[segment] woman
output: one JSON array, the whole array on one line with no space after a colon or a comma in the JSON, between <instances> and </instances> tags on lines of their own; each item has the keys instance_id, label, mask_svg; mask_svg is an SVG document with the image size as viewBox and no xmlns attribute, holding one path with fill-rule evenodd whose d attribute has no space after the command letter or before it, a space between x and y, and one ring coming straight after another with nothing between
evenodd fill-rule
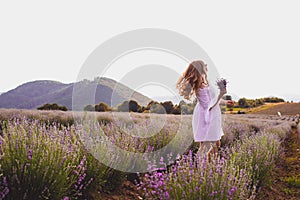
<instances>
[{"instance_id":1,"label":"woman","mask_svg":"<svg viewBox=\"0 0 300 200\"><path fill-rule=\"evenodd\" d=\"M176 85L180 95L184 97L185 99L190 100L193 95L197 98L197 103L194 109L192 121L193 132L194 136L194 141L200 143L198 153L202 153L204 152L208 154L209 160L212 153L216 153L220 145L220 139L224 134L222 128L222 120L221 111L219 106L219 102L222 96L227 93L226 88L221 89L218 97L210 85L208 81L207 72L207 65L201 60L196 60L189 64L187 68L183 74L178 81Z\"/></svg>"}]
</instances>

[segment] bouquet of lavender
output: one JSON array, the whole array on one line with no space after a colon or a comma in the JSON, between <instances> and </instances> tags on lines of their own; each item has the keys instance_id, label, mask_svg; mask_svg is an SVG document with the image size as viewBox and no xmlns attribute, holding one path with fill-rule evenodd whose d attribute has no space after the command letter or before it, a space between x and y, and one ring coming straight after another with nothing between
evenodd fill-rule
<instances>
[{"instance_id":1,"label":"bouquet of lavender","mask_svg":"<svg viewBox=\"0 0 300 200\"><path fill-rule=\"evenodd\" d=\"M226 88L228 81L226 79L220 78L222 79L218 79L216 82L217 85L220 90L222 91L226 90Z\"/></svg>"}]
</instances>

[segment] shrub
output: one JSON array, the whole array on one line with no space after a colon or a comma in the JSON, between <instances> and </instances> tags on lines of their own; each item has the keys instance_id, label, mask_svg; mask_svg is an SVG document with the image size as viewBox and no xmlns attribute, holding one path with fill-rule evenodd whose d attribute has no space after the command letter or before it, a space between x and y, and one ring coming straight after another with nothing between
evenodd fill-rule
<instances>
[{"instance_id":1,"label":"shrub","mask_svg":"<svg viewBox=\"0 0 300 200\"><path fill-rule=\"evenodd\" d=\"M187 104L186 105L182 105L181 108L181 113L184 114L193 114L194 107L190 106L192 105Z\"/></svg>"},{"instance_id":2,"label":"shrub","mask_svg":"<svg viewBox=\"0 0 300 200\"><path fill-rule=\"evenodd\" d=\"M235 199L253 199L258 187L262 185L269 180L270 173L274 166L276 160L281 153L280 138L276 135L264 131L248 137L244 137L229 148L224 148L220 155L209 162L207 160L206 155L194 155L192 151L189 151L188 155L184 155L172 165L159 171L148 173L141 177L141 181L137 187L145 199Z\"/></svg>"},{"instance_id":3,"label":"shrub","mask_svg":"<svg viewBox=\"0 0 300 200\"><path fill-rule=\"evenodd\" d=\"M128 104L129 108L129 111L133 112L137 112L141 109L139 104L135 101L134 100L130 100Z\"/></svg>"},{"instance_id":4,"label":"shrub","mask_svg":"<svg viewBox=\"0 0 300 200\"><path fill-rule=\"evenodd\" d=\"M278 159L282 151L279 137L276 135L264 132L243 139L243 141L239 141L235 147L233 152L231 152L232 156L231 158L231 162L234 162L236 166L239 166L240 168L244 168L250 172L251 172L251 187L258 187L264 184L269 178L271 172L275 164L276 159Z\"/></svg>"},{"instance_id":5,"label":"shrub","mask_svg":"<svg viewBox=\"0 0 300 200\"><path fill-rule=\"evenodd\" d=\"M117 106L117 111L122 112L129 112L129 101L124 101L123 103Z\"/></svg>"},{"instance_id":6,"label":"shrub","mask_svg":"<svg viewBox=\"0 0 300 200\"><path fill-rule=\"evenodd\" d=\"M45 104L44 105L37 108L39 110L57 110L66 111L68 110L67 107L63 106L61 106L55 103L53 104L47 104L49 103Z\"/></svg>"},{"instance_id":7,"label":"shrub","mask_svg":"<svg viewBox=\"0 0 300 200\"><path fill-rule=\"evenodd\" d=\"M276 103L280 102L284 102L284 99L276 97L266 97L262 99L264 102Z\"/></svg>"},{"instance_id":8,"label":"shrub","mask_svg":"<svg viewBox=\"0 0 300 200\"><path fill-rule=\"evenodd\" d=\"M232 99L231 95L226 95L222 98L225 100L232 100Z\"/></svg>"},{"instance_id":9,"label":"shrub","mask_svg":"<svg viewBox=\"0 0 300 200\"><path fill-rule=\"evenodd\" d=\"M173 103L170 101L166 101L160 104L164 107L164 108L167 114L171 114L173 110Z\"/></svg>"},{"instance_id":10,"label":"shrub","mask_svg":"<svg viewBox=\"0 0 300 200\"><path fill-rule=\"evenodd\" d=\"M134 100L129 100L131 101L125 101L121 104L117 106L117 111L122 112L143 112L143 110L141 106Z\"/></svg>"},{"instance_id":11,"label":"shrub","mask_svg":"<svg viewBox=\"0 0 300 200\"><path fill-rule=\"evenodd\" d=\"M150 111L152 113L162 114L166 114L166 111L164 107L160 104L155 104L151 106Z\"/></svg>"},{"instance_id":12,"label":"shrub","mask_svg":"<svg viewBox=\"0 0 300 200\"><path fill-rule=\"evenodd\" d=\"M106 103L102 102L98 103L100 104L95 105L95 111L100 112L112 111L111 110L111 108Z\"/></svg>"},{"instance_id":13,"label":"shrub","mask_svg":"<svg viewBox=\"0 0 300 200\"><path fill-rule=\"evenodd\" d=\"M180 105L175 105L173 109L172 114L180 115L181 113L181 109Z\"/></svg>"},{"instance_id":14,"label":"shrub","mask_svg":"<svg viewBox=\"0 0 300 200\"><path fill-rule=\"evenodd\" d=\"M220 158L208 162L206 156L194 157L192 151L189 151L189 155L185 155L166 171L155 171L152 173L145 175L138 187L144 198L149 199L225 199L247 199L247 198L251 192L247 185L250 183L250 174L245 170L241 170L232 163Z\"/></svg>"},{"instance_id":15,"label":"shrub","mask_svg":"<svg viewBox=\"0 0 300 200\"><path fill-rule=\"evenodd\" d=\"M95 106L91 105L88 105L84 107L84 111L95 111Z\"/></svg>"},{"instance_id":16,"label":"shrub","mask_svg":"<svg viewBox=\"0 0 300 200\"><path fill-rule=\"evenodd\" d=\"M246 98L242 98L238 100L238 104L240 106L238 107L245 108L249 107L248 102L247 104Z\"/></svg>"},{"instance_id":17,"label":"shrub","mask_svg":"<svg viewBox=\"0 0 300 200\"><path fill-rule=\"evenodd\" d=\"M146 108L148 110L150 110L152 106L157 105L155 104L159 104L159 102L155 101L154 102L153 100L149 102Z\"/></svg>"},{"instance_id":18,"label":"shrub","mask_svg":"<svg viewBox=\"0 0 300 200\"><path fill-rule=\"evenodd\" d=\"M86 174L86 157L80 153L79 143L74 143L74 134L69 130L60 131L54 127L45 127L36 122L30 123L26 121L11 121L4 131L4 141L0 147L1 157L0 161L1 169L0 173L5 175L9 192L6 196L10 199L35 199L39 198L62 199L66 196L76 198L82 195L82 192L87 182L85 178Z\"/></svg>"}]
</instances>

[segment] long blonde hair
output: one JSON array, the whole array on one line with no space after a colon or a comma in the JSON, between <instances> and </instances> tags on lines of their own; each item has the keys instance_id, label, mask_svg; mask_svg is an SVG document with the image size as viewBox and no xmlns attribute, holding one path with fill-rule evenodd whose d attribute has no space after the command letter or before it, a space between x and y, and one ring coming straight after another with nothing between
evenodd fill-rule
<instances>
[{"instance_id":1,"label":"long blonde hair","mask_svg":"<svg viewBox=\"0 0 300 200\"><path fill-rule=\"evenodd\" d=\"M179 94L185 98L185 99L190 100L194 93L196 95L197 90L200 88L202 83L208 84L207 77L207 64L206 64L201 60L197 60L190 63L187 68L177 82L176 87L179 91Z\"/></svg>"}]
</instances>

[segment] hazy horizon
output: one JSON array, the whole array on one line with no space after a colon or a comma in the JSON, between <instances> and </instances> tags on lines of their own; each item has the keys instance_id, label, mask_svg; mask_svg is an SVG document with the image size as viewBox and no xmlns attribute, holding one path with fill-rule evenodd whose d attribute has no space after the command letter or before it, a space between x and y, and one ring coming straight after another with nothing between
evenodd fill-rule
<instances>
[{"instance_id":1,"label":"hazy horizon","mask_svg":"<svg viewBox=\"0 0 300 200\"><path fill-rule=\"evenodd\" d=\"M19 1L17 7L15 2L1 2L0 17L7 20L2 20L2 30L0 34L0 52L1 56L0 93L4 93L26 82L38 80L53 80L65 83L75 82L82 66L91 52L104 42L116 35L129 31L142 28L156 28L172 30L186 36L197 43L203 48L214 63L220 75L229 80L228 92L236 97L257 98L269 96L281 97L288 101L300 101L300 91L297 72L300 61L297 54L300 44L300 30L296 25L300 16L296 1L280 2L255 0L250 2L230 1L216 3L192 1L188 3L180 3L166 0L162 2L154 1L145 3L136 0L129 2L118 2L118 6L115 6L116 2L112 1L103 3L95 2L88 4L83 2L63 1L42 2L36 1ZM146 64L161 64L181 74L187 66L185 62L169 54L158 52L143 51L129 55L112 65L105 75L117 81L121 80L123 76L132 71L135 67ZM154 85L139 86L137 91L150 97L174 95L168 89ZM138 86L128 85L134 89ZM173 9L169 9L171 4Z\"/></svg>"},{"instance_id":2,"label":"hazy horizon","mask_svg":"<svg viewBox=\"0 0 300 200\"><path fill-rule=\"evenodd\" d=\"M144 90L142 91L137 91L140 93L156 101L160 101L158 102L170 100L174 103L177 104L181 101L180 100L184 100L181 96L179 100L176 98L179 97L179 94L173 95L167 95L163 93L160 94L162 95L155 96L151 96L147 95L147 89L149 90L154 89L158 89L154 87L150 87L148 88L144 88ZM294 95L288 96L279 96L271 95L251 97L244 96L240 97L229 91L228 94L232 96L233 100L237 100L244 97L250 99L254 99L268 97L277 97L284 98L285 101L289 101L300 102L300 95L296 96L298 95L292 96ZM56 81L60 82L64 84L69 84L74 82L64 82L56 80L51 80L39 79L37 80L33 80L26 82L23 83L12 89L14 89L22 85L23 84L35 81ZM0 91L0 95L9 91L6 91L4 92ZM103 78L108 78L112 79L113 78L103 76L105 77ZM132 89L134 88L129 87ZM127 86L126 83L125 85ZM124 84L123 82L122 84ZM146 90L146 94L145 92ZM187 101L186 99L185 101Z\"/></svg>"}]
</instances>

